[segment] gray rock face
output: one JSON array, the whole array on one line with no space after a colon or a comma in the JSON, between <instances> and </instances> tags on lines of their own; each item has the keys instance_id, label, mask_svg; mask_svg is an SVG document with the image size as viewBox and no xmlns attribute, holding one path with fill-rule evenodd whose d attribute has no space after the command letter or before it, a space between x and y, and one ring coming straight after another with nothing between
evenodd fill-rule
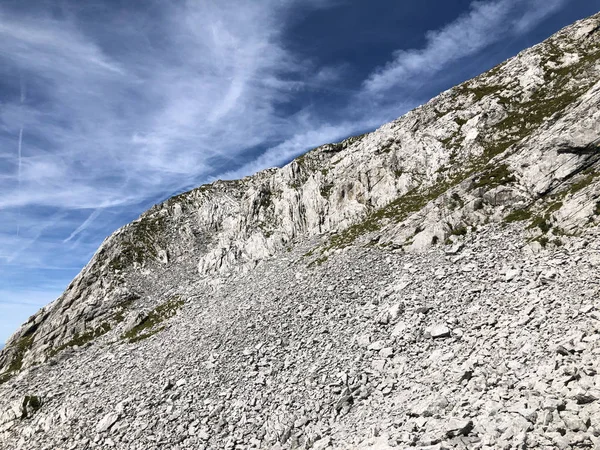
<instances>
[{"instance_id":1,"label":"gray rock face","mask_svg":"<svg viewBox=\"0 0 600 450\"><path fill-rule=\"evenodd\" d=\"M110 236L60 298L29 319L0 352L0 448L246 449L337 448L590 448L600 444L600 384L598 319L600 181L600 36L598 15L579 22L485 74L448 91L373 133L317 148L280 169L271 169L239 181L219 181L170 199Z\"/></svg>"}]
</instances>

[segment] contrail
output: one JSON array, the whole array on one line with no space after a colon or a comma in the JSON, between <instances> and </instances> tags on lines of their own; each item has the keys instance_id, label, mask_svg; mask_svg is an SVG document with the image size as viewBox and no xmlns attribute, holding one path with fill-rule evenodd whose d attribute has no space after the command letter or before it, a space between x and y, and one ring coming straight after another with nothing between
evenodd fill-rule
<instances>
[{"instance_id":1,"label":"contrail","mask_svg":"<svg viewBox=\"0 0 600 450\"><path fill-rule=\"evenodd\" d=\"M88 227L90 223L91 223L100 215L101 211L101 209L95 209L90 215L82 224L65 239L64 238L63 243L67 243L79 234Z\"/></svg>"},{"instance_id":2,"label":"contrail","mask_svg":"<svg viewBox=\"0 0 600 450\"><path fill-rule=\"evenodd\" d=\"M22 125L19 131L18 150L18 171L17 175L18 185L18 190L20 193L21 179L22 157L22 145L23 129ZM17 230L17 236L19 236L20 230L20 209L18 213Z\"/></svg>"},{"instance_id":3,"label":"contrail","mask_svg":"<svg viewBox=\"0 0 600 450\"><path fill-rule=\"evenodd\" d=\"M20 78L20 103L23 104L25 100L26 94L26 88L24 80L21 76Z\"/></svg>"},{"instance_id":4,"label":"contrail","mask_svg":"<svg viewBox=\"0 0 600 450\"><path fill-rule=\"evenodd\" d=\"M23 131L23 127L22 125L19 131L18 150L18 181L20 187L21 180L21 176L22 156L22 143Z\"/></svg>"},{"instance_id":5,"label":"contrail","mask_svg":"<svg viewBox=\"0 0 600 450\"><path fill-rule=\"evenodd\" d=\"M22 124L19 131L18 148L18 167L17 176L18 186L18 190L20 193L21 183L22 161L22 144L24 128ZM26 95L26 91L24 79L20 76L20 104L23 105ZM17 237L20 233L20 208L17 213Z\"/></svg>"}]
</instances>

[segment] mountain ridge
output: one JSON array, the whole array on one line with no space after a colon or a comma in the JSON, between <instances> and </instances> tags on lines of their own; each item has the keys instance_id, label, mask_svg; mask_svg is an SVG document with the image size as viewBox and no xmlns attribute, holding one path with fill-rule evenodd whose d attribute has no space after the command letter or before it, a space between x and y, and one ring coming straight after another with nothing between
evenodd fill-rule
<instances>
[{"instance_id":1,"label":"mountain ridge","mask_svg":"<svg viewBox=\"0 0 600 450\"><path fill-rule=\"evenodd\" d=\"M28 378L54 365L71 364L69 359L122 344L143 346L170 330L170 323L180 320L179 310L194 309L194 289L217 293L228 289L230 281L278 263L293 265L300 271L301 266L318 273L349 253L362 251L376 262L371 252L382 251L417 261L438 250L457 255L466 242L477 242L481 229L507 236L501 225L523 237L523 247L533 254L574 245L593 233L600 219L598 129L600 114L600 14L573 24L548 39L475 78L445 92L407 114L373 132L314 149L280 169L268 169L240 180L219 181L186 192L155 206L105 240L91 260L60 298L30 318L10 339L0 353L0 379L6 386L26 386ZM0 423L0 431L10 437L18 415L33 416L30 397L12 417L8 412ZM455 433L467 436L472 430L468 422ZM445 325L441 326L438 330L446 338ZM296 263L285 260L294 254ZM278 295L294 300L290 293ZM277 438L282 446L289 440Z\"/></svg>"},{"instance_id":2,"label":"mountain ridge","mask_svg":"<svg viewBox=\"0 0 600 450\"><path fill-rule=\"evenodd\" d=\"M134 294L125 294L119 281L122 268L158 260L165 264L174 252L182 253L179 264L187 264L184 253L200 254L199 273L217 273L241 262L257 261L283 248L286 243L303 234L320 234L339 229L345 230L338 242L352 241L354 232L372 231L379 226L360 219L371 211L371 216L400 216L411 213L410 208L394 208L394 204L411 204L411 198L402 197L416 187L418 201L412 209L418 209L424 200L442 193L455 184L482 170L497 155L501 155L530 134L529 125L519 125L528 109L510 114L511 103L498 93L503 84L496 84L495 78L503 68L512 64L521 75L521 95L526 101L517 98L516 105L532 103L529 97L542 94L534 89L545 79L538 73L529 77L528 55L532 55L534 64L540 48L544 48L544 64L557 67L559 87L572 86L559 97L551 97L533 116L534 132L546 113L559 113L590 86L578 86L571 77L583 64L598 61L598 52L587 54L562 70L554 41L562 38L563 30L547 41L523 52L492 70L445 92L373 133L322 146L298 158L281 169L267 169L243 180L218 181L172 198L152 208L131 224L119 229L105 241L82 273L92 273L91 267L101 263L109 287L98 292L115 291L114 301L105 302L110 306L129 301ZM451 109L447 102L470 105L477 113L474 118L481 121L482 101L486 108L484 115L496 114L491 126L508 121L511 128L503 130L489 142L478 143L479 133L472 139L470 121ZM183 224L184 232L176 236L194 249L166 249L165 220L181 217L188 207L194 214L201 215L203 229L195 230L190 223ZM78 333L99 333L103 322L97 321L90 327L70 330L66 333L71 340ZM421 126L419 119L426 125L432 121L445 120L444 126L426 128L426 133L413 135L411 129ZM444 242L452 231L448 229L426 236L421 233L419 246L435 235L438 241ZM371 151L392 155L382 160L391 167L382 167L381 158L369 163ZM580 30L580 37L593 36L594 23ZM225 219L236 221L228 230L218 229ZM397 136L393 131L404 123L409 131ZM0 367L6 369L6 350L0 356ZM442 188L429 194L422 192L435 184ZM423 151L420 159L411 154L414 149ZM322 194L331 194L337 202L329 202ZM390 151L399 147L409 148L408 152ZM335 184L340 178L351 185ZM106 243L119 240L113 249ZM61 338L58 348L70 340ZM336 177L339 167L343 167L342 176ZM465 139L473 143L468 147L463 145ZM508 102L507 113L501 104ZM345 157L334 158L340 151ZM282 205L270 204L271 199ZM464 171L463 162L470 166ZM366 163L366 169L357 168ZM243 198L244 205L236 203ZM542 85L548 95L550 90Z\"/></svg>"}]
</instances>

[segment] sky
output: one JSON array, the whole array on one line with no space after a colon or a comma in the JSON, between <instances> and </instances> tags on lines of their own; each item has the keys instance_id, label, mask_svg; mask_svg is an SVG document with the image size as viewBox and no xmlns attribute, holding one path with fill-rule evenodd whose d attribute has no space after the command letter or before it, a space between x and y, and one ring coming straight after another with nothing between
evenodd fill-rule
<instances>
[{"instance_id":1,"label":"sky","mask_svg":"<svg viewBox=\"0 0 600 450\"><path fill-rule=\"evenodd\" d=\"M0 342L4 341L26 318L58 296L88 261L105 237L135 218L152 205L183 191L217 179L238 178L266 168L282 165L311 148L375 129L445 90L488 69L568 25L600 10L600 0L288 0L197 0L193 1L59 0L2 0L0 7Z\"/></svg>"}]
</instances>

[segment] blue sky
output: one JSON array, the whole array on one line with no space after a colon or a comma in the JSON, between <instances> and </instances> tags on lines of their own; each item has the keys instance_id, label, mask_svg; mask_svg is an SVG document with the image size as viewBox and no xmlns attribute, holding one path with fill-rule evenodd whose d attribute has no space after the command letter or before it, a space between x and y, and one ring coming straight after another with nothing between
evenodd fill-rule
<instances>
[{"instance_id":1,"label":"blue sky","mask_svg":"<svg viewBox=\"0 0 600 450\"><path fill-rule=\"evenodd\" d=\"M30 314L57 297L88 260L105 237L155 203L184 190L220 178L237 178L267 167L279 166L310 148L370 130L420 104L444 90L487 69L543 39L569 23L599 11L600 0L484 0L480 1L318 0L241 0L151 1L2 0L0 10L0 341L4 341Z\"/></svg>"}]
</instances>

